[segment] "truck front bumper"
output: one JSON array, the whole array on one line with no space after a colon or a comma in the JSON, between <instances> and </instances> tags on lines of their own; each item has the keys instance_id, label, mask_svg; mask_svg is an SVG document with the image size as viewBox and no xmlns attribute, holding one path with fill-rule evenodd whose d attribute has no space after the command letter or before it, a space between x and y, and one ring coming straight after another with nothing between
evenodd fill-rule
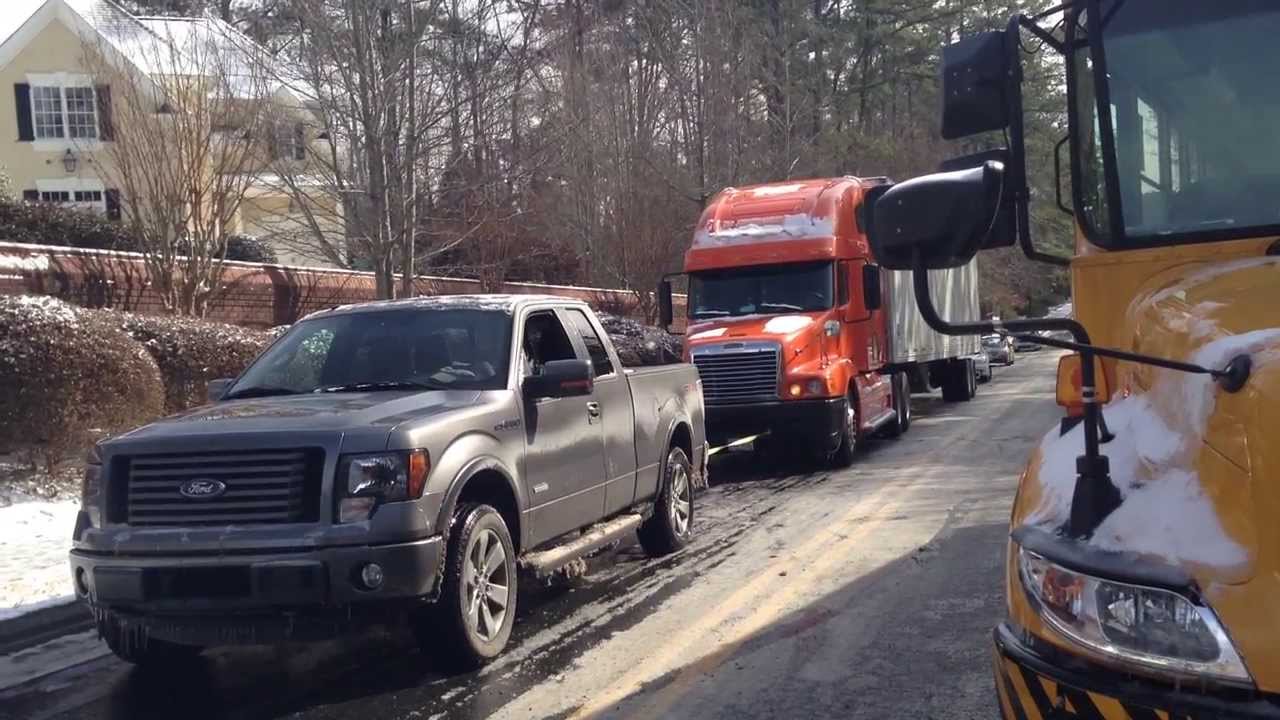
<instances>
[{"instance_id":1,"label":"truck front bumper","mask_svg":"<svg viewBox=\"0 0 1280 720\"><path fill-rule=\"evenodd\" d=\"M77 593L101 619L109 615L113 620L145 626L151 634L164 638L199 643L212 641L205 636L212 632L221 642L237 642L239 633L250 634L261 642L281 620L291 625L300 618L349 617L363 609L431 597L436 590L443 561L443 539L437 536L410 542L386 545L319 548L297 552L206 556L119 556L74 550L70 554L72 581ZM372 562L381 567L382 581L377 588L365 588L360 572Z\"/></svg>"},{"instance_id":2,"label":"truck front bumper","mask_svg":"<svg viewBox=\"0 0 1280 720\"><path fill-rule=\"evenodd\" d=\"M768 432L778 436L802 438L809 441L820 440L827 443L838 442L844 419L845 398L824 398L735 405L708 405L705 417L708 436L713 444L718 445L740 438Z\"/></svg>"},{"instance_id":3,"label":"truck front bumper","mask_svg":"<svg viewBox=\"0 0 1280 720\"><path fill-rule=\"evenodd\" d=\"M1241 688L1215 689L1185 682L1182 689L1127 675L1067 656L1041 643L1027 644L1005 623L994 631L993 671L1003 720L1064 720L1070 718L1100 720L1147 720L1151 718L1280 718L1280 698Z\"/></svg>"}]
</instances>

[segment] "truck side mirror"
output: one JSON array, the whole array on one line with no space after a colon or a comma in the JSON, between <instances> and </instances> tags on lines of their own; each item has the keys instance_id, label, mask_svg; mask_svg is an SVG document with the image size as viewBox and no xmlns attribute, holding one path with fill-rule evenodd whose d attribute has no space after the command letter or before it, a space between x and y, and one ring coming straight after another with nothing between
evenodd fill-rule
<instances>
[{"instance_id":1,"label":"truck side mirror","mask_svg":"<svg viewBox=\"0 0 1280 720\"><path fill-rule=\"evenodd\" d=\"M944 139L957 139L989 131L1004 129L1010 125L1010 111L1006 86L1011 82L1009 38L1009 31L993 31L976 34L944 48L942 62L942 91L943 101L941 134ZM1015 35L1013 42L1019 41Z\"/></svg>"},{"instance_id":2,"label":"truck side mirror","mask_svg":"<svg viewBox=\"0 0 1280 720\"><path fill-rule=\"evenodd\" d=\"M862 272L863 303L868 312L880 309L882 304L881 270L879 265L869 263L862 266Z\"/></svg>"},{"instance_id":3,"label":"truck side mirror","mask_svg":"<svg viewBox=\"0 0 1280 720\"><path fill-rule=\"evenodd\" d=\"M657 300L659 308L659 319L660 327L669 332L674 319L672 288L671 281L665 278L659 282L657 289Z\"/></svg>"},{"instance_id":4,"label":"truck side mirror","mask_svg":"<svg viewBox=\"0 0 1280 720\"><path fill-rule=\"evenodd\" d=\"M971 169L925 175L894 185L877 197L871 209L872 220L869 237L875 256L883 266L893 270L906 270L915 268L917 256L926 268L935 269L957 267L969 262L987 239L995 223L1002 200L1004 165L989 161Z\"/></svg>"},{"instance_id":5,"label":"truck side mirror","mask_svg":"<svg viewBox=\"0 0 1280 720\"><path fill-rule=\"evenodd\" d=\"M207 398L209 402L215 402L221 400L224 395L234 381L234 379L228 378L221 378L208 381L207 386Z\"/></svg>"},{"instance_id":6,"label":"truck side mirror","mask_svg":"<svg viewBox=\"0 0 1280 720\"><path fill-rule=\"evenodd\" d=\"M578 359L548 361L543 365L540 373L526 377L523 382L523 390L527 399L532 400L544 398L557 398L588 395L593 391L592 367L590 361Z\"/></svg>"}]
</instances>

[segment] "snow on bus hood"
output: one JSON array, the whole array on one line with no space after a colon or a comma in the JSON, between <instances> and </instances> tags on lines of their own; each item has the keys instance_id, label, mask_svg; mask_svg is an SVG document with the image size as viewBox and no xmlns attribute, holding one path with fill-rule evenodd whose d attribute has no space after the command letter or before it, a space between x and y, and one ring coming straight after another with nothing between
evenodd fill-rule
<instances>
[{"instance_id":1,"label":"snow on bus hood","mask_svg":"<svg viewBox=\"0 0 1280 720\"><path fill-rule=\"evenodd\" d=\"M1104 408L1105 420L1117 439L1101 447L1110 460L1111 475L1122 496L1122 505L1104 519L1088 542L1101 549L1136 552L1175 562L1242 571L1250 559L1250 550L1226 531L1198 473L1197 457L1205 450L1206 427L1215 408L1218 388L1210 377L1161 370L1150 391L1116 399ZM1056 427L1045 436L1040 445L1038 472L1040 500L1025 522L1055 528L1067 521L1076 480L1075 459L1083 453L1083 427L1081 423L1063 436ZM1223 367L1235 354L1252 353L1255 375L1280 361L1280 327L1217 338L1199 348L1191 361L1210 367Z\"/></svg>"}]
</instances>

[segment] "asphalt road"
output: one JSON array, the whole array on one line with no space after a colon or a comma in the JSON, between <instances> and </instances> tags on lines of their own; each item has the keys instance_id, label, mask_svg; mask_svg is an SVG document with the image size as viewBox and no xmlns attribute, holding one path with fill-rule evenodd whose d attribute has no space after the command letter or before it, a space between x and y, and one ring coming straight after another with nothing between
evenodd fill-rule
<instances>
[{"instance_id":1,"label":"asphalt road","mask_svg":"<svg viewBox=\"0 0 1280 720\"><path fill-rule=\"evenodd\" d=\"M0 718L315 718L358 720L389 718L996 718L989 668L989 632L1003 612L1001 575L1007 516L1018 474L1031 448L1056 421L1052 390L1055 352L1024 353L1013 368L999 368L971 403L945 405L936 394L915 396L916 420L906 437L874 443L849 470L834 473L766 464L750 452L723 452L712 466L712 489L700 497L696 508L699 536L685 552L660 561L648 560L633 546L593 557L588 575L569 583L522 588L518 620L508 653L478 674L449 677L437 674L402 628L388 628L325 644L216 651L189 665L145 673L104 654L90 633L67 637L0 662L0 683L22 681L0 691Z\"/></svg>"}]
</instances>

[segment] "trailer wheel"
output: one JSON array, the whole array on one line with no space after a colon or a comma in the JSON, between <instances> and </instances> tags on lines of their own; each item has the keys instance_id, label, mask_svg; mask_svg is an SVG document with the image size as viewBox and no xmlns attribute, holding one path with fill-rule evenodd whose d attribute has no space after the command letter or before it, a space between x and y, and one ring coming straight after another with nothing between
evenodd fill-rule
<instances>
[{"instance_id":1,"label":"trailer wheel","mask_svg":"<svg viewBox=\"0 0 1280 720\"><path fill-rule=\"evenodd\" d=\"M968 359L947 361L944 379L942 385L942 395L945 402L964 402L973 398L976 391L976 382L974 376L974 370L972 361Z\"/></svg>"},{"instance_id":2,"label":"trailer wheel","mask_svg":"<svg viewBox=\"0 0 1280 720\"><path fill-rule=\"evenodd\" d=\"M886 434L890 437L897 437L907 432L911 422L911 390L910 381L906 373L894 373L892 380L892 391L894 408L897 414L896 420L888 425Z\"/></svg>"}]
</instances>

